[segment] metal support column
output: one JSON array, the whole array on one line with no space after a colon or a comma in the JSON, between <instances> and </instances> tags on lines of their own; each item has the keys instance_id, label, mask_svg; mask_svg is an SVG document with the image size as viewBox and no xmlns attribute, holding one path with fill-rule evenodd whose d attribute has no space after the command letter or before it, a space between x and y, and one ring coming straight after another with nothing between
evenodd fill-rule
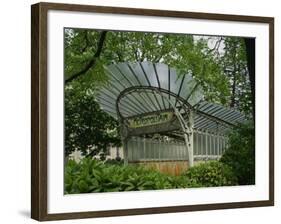
<instances>
[{"instance_id":1,"label":"metal support column","mask_svg":"<svg viewBox=\"0 0 281 224\"><path fill-rule=\"evenodd\" d=\"M121 124L121 128L120 126L121 132L121 137L123 148L123 149L124 165L128 165L128 141L129 139L127 127L126 125L120 122Z\"/></svg>"},{"instance_id":2,"label":"metal support column","mask_svg":"<svg viewBox=\"0 0 281 224\"><path fill-rule=\"evenodd\" d=\"M127 138L122 140L123 146L123 151L124 161L124 165L128 165L128 139Z\"/></svg>"},{"instance_id":3,"label":"metal support column","mask_svg":"<svg viewBox=\"0 0 281 224\"><path fill-rule=\"evenodd\" d=\"M167 101L174 110L176 117L177 117L182 129L186 147L188 152L188 155L189 167L192 167L194 163L193 148L193 130L194 126L193 115L193 111L189 108L185 109L183 104L183 107L188 115L188 121L185 120L177 108L170 99L162 94L161 91L158 91L161 96Z\"/></svg>"},{"instance_id":4,"label":"metal support column","mask_svg":"<svg viewBox=\"0 0 281 224\"><path fill-rule=\"evenodd\" d=\"M189 118L188 132L189 138L188 146L189 158L189 164L191 168L194 164L194 154L193 133L194 122L193 115L193 111L191 110L190 109Z\"/></svg>"},{"instance_id":5,"label":"metal support column","mask_svg":"<svg viewBox=\"0 0 281 224\"><path fill-rule=\"evenodd\" d=\"M193 122L194 124L193 117L193 111L189 109L187 112L188 114L188 122L186 122L176 107L174 107L175 115L176 115L178 119L180 124L183 131L183 135L185 140L185 144L188 152L188 157L189 165L191 168L194 164L193 145Z\"/></svg>"}]
</instances>

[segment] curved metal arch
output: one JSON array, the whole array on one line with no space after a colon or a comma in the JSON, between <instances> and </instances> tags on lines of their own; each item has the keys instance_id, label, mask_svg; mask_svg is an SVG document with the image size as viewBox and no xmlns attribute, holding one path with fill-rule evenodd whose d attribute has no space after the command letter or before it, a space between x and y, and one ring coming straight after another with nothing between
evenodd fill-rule
<instances>
[{"instance_id":1,"label":"curved metal arch","mask_svg":"<svg viewBox=\"0 0 281 224\"><path fill-rule=\"evenodd\" d=\"M142 92L148 91L159 93L164 93L170 96L172 96L189 108L193 108L192 107L188 102L187 100L176 94L168 91L168 90L151 86L134 86L126 89L121 92L120 93L117 98L116 103L116 109L118 117L123 120L124 118L121 113L120 111L119 104L122 98L129 94L133 92L144 91ZM160 94L161 96L162 98L163 96L163 94ZM172 108L173 108L174 104L173 107L171 104ZM169 99L168 99L169 101L171 100Z\"/></svg>"},{"instance_id":2,"label":"curved metal arch","mask_svg":"<svg viewBox=\"0 0 281 224\"><path fill-rule=\"evenodd\" d=\"M163 93L168 94L168 95L176 98L176 102L180 102L183 105L189 109L191 109L197 114L215 122L219 122L221 125L226 126L230 126L232 127L236 125L234 124L219 118L211 115L200 110L196 109L189 104L188 101L177 94L168 91L168 90L156 87L150 86L134 86L123 90L118 96L116 100L116 105L115 105L117 113L117 115L120 120L124 120L125 117L121 114L119 106L119 104L122 98L129 94L133 92L144 91L142 92L149 91L160 94L162 98L166 98L165 99L170 101L170 98L163 97L163 94L160 93ZM176 105L171 105L175 103L168 102L173 110L174 106L176 107Z\"/></svg>"},{"instance_id":3,"label":"curved metal arch","mask_svg":"<svg viewBox=\"0 0 281 224\"><path fill-rule=\"evenodd\" d=\"M177 95L160 88L152 87L148 87L140 86L139 88L135 86L136 87L126 89L120 93L120 94L117 99L116 104L116 108L120 122L123 123L124 118L121 114L119 107L119 102L120 102L122 98L131 93L137 91L153 91L157 93L161 96L164 101L164 98L172 108L180 124L183 134L185 142L189 157L189 164L192 168L193 164L193 151L191 141L192 143L192 134L193 124L190 124L190 119L192 115L193 110L191 105L189 105L187 101ZM190 115L188 117L189 122L186 122L186 121L181 114L177 108L174 102L172 102L170 98L162 94L167 92L168 96L172 96L176 98L177 102L183 103L182 104L182 109L186 110L185 111L185 115L186 114Z\"/></svg>"}]
</instances>

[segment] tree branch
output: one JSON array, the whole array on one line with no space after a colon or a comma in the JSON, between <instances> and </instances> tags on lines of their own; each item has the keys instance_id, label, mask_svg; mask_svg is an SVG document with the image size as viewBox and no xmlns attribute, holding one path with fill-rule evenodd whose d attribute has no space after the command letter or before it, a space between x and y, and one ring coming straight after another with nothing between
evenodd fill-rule
<instances>
[{"instance_id":1,"label":"tree branch","mask_svg":"<svg viewBox=\"0 0 281 224\"><path fill-rule=\"evenodd\" d=\"M218 52L222 41L223 41L223 37L220 37L216 42L213 48L210 48L208 51L208 53L211 53L215 51L216 52Z\"/></svg>"},{"instance_id":2,"label":"tree branch","mask_svg":"<svg viewBox=\"0 0 281 224\"><path fill-rule=\"evenodd\" d=\"M103 46L106 38L107 31L102 31L100 35L99 41L97 45L97 50L95 54L94 54L92 58L86 65L83 69L76 73L70 76L69 78L65 79L65 84L67 84L69 83L80 76L84 74L96 64L96 61L97 59L100 55L102 51Z\"/></svg>"}]
</instances>

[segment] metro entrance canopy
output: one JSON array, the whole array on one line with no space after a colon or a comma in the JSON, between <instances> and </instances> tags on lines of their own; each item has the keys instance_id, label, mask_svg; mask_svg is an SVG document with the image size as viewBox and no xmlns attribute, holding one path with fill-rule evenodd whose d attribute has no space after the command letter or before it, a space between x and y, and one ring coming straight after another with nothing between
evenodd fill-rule
<instances>
[{"instance_id":1,"label":"metro entrance canopy","mask_svg":"<svg viewBox=\"0 0 281 224\"><path fill-rule=\"evenodd\" d=\"M133 136L141 136L147 134L153 134L157 133L166 135L175 136L181 135L185 142L188 153L189 166L193 166L193 133L195 130L203 132L214 133L223 135L235 125L245 121L245 117L237 111L212 103L205 101L202 88L198 82L193 78L191 74L177 74L176 70L161 63L142 62L128 63L123 63L113 64L105 67L109 80L108 84L99 89L97 99L102 109L120 122L124 153L124 162L128 162L127 157L128 153L127 144L129 138Z\"/></svg>"}]
</instances>

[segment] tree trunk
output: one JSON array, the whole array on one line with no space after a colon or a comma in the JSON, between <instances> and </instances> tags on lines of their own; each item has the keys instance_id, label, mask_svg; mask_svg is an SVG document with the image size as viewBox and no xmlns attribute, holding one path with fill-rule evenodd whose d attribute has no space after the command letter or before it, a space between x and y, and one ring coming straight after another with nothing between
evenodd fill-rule
<instances>
[{"instance_id":1,"label":"tree trunk","mask_svg":"<svg viewBox=\"0 0 281 224\"><path fill-rule=\"evenodd\" d=\"M252 115L255 122L255 39L253 38L245 38L246 51L247 59L247 64L249 75L250 84L251 88L252 104L253 109L252 111Z\"/></svg>"},{"instance_id":2,"label":"tree trunk","mask_svg":"<svg viewBox=\"0 0 281 224\"><path fill-rule=\"evenodd\" d=\"M236 87L236 69L232 72L233 74L233 83L231 89L232 87L232 92L230 106L231 108L235 107L236 101L235 102Z\"/></svg>"}]
</instances>

